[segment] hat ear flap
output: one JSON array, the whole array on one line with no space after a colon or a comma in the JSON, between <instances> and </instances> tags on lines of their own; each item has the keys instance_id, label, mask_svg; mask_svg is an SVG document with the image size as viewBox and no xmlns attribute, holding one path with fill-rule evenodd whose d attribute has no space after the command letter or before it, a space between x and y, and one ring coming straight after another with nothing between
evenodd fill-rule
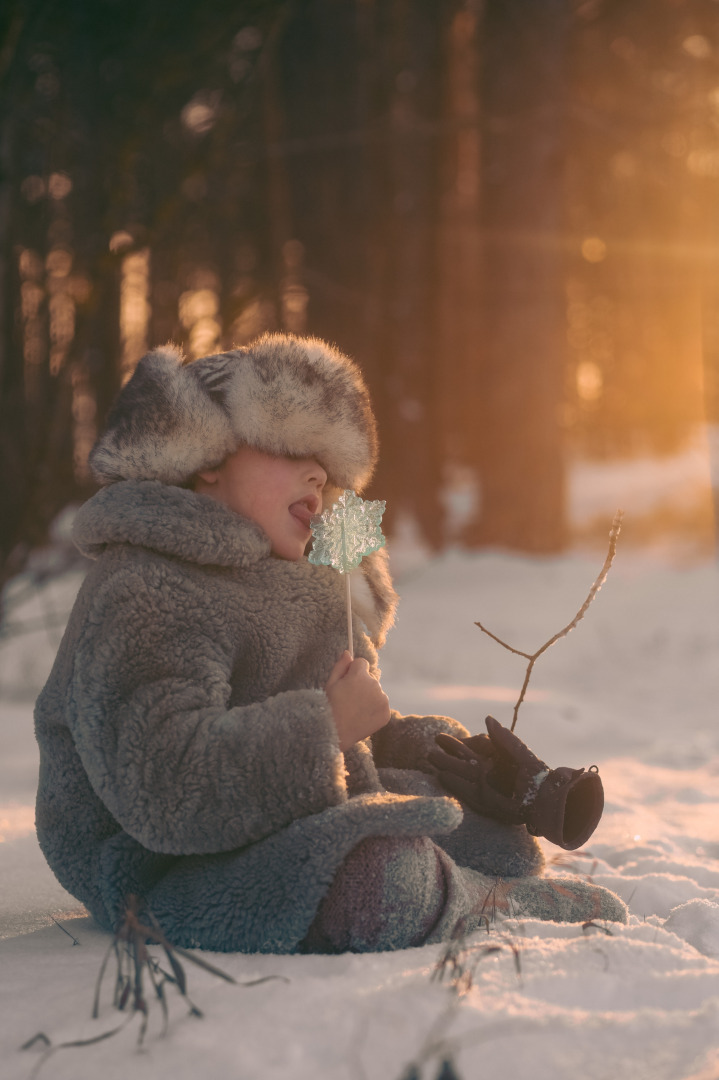
<instances>
[{"instance_id":1,"label":"hat ear flap","mask_svg":"<svg viewBox=\"0 0 719 1080\"><path fill-rule=\"evenodd\" d=\"M221 461L234 447L233 436L226 413L218 403L205 393L184 362L181 351L173 346L166 346L147 353L139 362L132 376L118 396L109 415L105 432L98 440L90 456L90 465L96 479L104 484L126 479L153 479L172 484L182 483L201 468Z\"/></svg>"}]
</instances>

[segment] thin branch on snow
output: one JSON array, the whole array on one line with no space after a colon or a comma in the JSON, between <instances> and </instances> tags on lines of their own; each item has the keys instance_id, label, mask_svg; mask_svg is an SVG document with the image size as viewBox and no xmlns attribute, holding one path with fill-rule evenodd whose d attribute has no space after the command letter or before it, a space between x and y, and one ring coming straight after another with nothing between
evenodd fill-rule
<instances>
[{"instance_id":1,"label":"thin branch on snow","mask_svg":"<svg viewBox=\"0 0 719 1080\"><path fill-rule=\"evenodd\" d=\"M78 939L69 931L59 921L55 916L51 915L52 922L68 936L72 939L73 946L79 945L80 943Z\"/></svg>"},{"instance_id":2,"label":"thin branch on snow","mask_svg":"<svg viewBox=\"0 0 719 1080\"><path fill-rule=\"evenodd\" d=\"M583 618L606 579L614 558L623 515L623 510L617 510L610 529L608 553L602 568L580 609L570 623L554 635L535 652L531 654L514 648L489 630L479 620L475 624L481 631L509 651L524 658L529 661L519 697L514 707L513 718L510 730L514 731L516 725L519 709L525 697L534 665L539 657L558 641L569 634Z\"/></svg>"},{"instance_id":3,"label":"thin branch on snow","mask_svg":"<svg viewBox=\"0 0 719 1080\"><path fill-rule=\"evenodd\" d=\"M232 984L251 988L269 981L290 981L284 976L270 975L240 983L230 975L193 952L172 944L167 938L151 912L147 912L149 926L143 923L139 913L140 902L137 896L129 895L126 900L124 917L103 958L96 982L92 1013L93 1020L100 1015L100 993L109 960L114 953L116 964L113 998L113 1006L126 1016L117 1026L91 1037L55 1044L42 1032L27 1040L20 1049L30 1049L40 1043L46 1047L32 1071L30 1080L34 1080L48 1059L61 1049L84 1047L106 1040L121 1031L139 1014L138 1047L142 1046L148 1024L149 1002L145 994L144 977L146 972L155 996L160 1003L163 1017L162 1033L166 1035L169 1017L165 989L166 984L174 985L189 1007L189 1014L202 1019L203 1013L190 999L187 992L187 978L179 957ZM148 945L159 945L164 952L170 971L165 970L149 951ZM80 944L55 918L57 925L73 939L73 944Z\"/></svg>"}]
</instances>

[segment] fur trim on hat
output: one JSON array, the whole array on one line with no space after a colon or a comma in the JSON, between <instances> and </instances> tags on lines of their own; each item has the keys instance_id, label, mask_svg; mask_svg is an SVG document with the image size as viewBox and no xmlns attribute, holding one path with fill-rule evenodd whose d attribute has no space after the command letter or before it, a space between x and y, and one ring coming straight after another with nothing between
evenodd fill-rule
<instances>
[{"instance_id":1,"label":"fur trim on hat","mask_svg":"<svg viewBox=\"0 0 719 1080\"><path fill-rule=\"evenodd\" d=\"M186 362L173 344L153 350L142 359L111 410L106 429L91 452L90 465L98 482L105 484L121 480L158 480L170 484L181 484L199 471L216 466L243 443L272 454L316 458L327 471L330 484L361 491L371 476L377 453L376 427L367 390L357 365L337 350L318 339L268 333L246 347Z\"/></svg>"}]
</instances>

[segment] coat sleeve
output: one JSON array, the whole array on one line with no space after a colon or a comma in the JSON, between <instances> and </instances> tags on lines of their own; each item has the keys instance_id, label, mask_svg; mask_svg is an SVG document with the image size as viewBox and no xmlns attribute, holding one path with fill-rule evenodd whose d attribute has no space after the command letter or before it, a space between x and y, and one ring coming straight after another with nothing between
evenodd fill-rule
<instances>
[{"instance_id":1,"label":"coat sleeve","mask_svg":"<svg viewBox=\"0 0 719 1080\"><path fill-rule=\"evenodd\" d=\"M405 717L392 709L390 722L372 737L372 746L374 759L378 768L417 769L433 773L435 768L426 760L429 751L436 748L434 738L436 734L446 733L462 739L470 734L465 727L457 721L449 717L433 715L423 716L410 715Z\"/></svg>"},{"instance_id":2,"label":"coat sleeve","mask_svg":"<svg viewBox=\"0 0 719 1080\"><path fill-rule=\"evenodd\" d=\"M167 579L153 581L147 568L118 571L99 589L76 652L68 716L74 742L94 790L126 833L152 851L174 854L199 854L232 850L265 837L293 821L346 801L345 767L329 702L323 690L290 690L254 704L230 708L232 666L238 650L219 612L202 611L204 596L198 586L178 573L169 596Z\"/></svg>"}]
</instances>

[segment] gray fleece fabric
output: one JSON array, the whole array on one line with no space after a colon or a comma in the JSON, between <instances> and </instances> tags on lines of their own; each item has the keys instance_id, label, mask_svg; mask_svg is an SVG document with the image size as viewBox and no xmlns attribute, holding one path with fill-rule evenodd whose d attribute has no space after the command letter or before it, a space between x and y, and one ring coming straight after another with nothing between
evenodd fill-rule
<instances>
[{"instance_id":1,"label":"gray fleece fabric","mask_svg":"<svg viewBox=\"0 0 719 1080\"><path fill-rule=\"evenodd\" d=\"M626 920L624 903L607 890L578 879L555 879L532 876L513 879L491 878L454 862L445 849L427 837L416 839L375 836L359 844L344 860L320 906L301 949L308 952L381 951L438 942L484 928L498 917L530 917L553 921Z\"/></svg>"},{"instance_id":2,"label":"gray fleece fabric","mask_svg":"<svg viewBox=\"0 0 719 1080\"><path fill-rule=\"evenodd\" d=\"M109 930L116 925L129 892L143 896L172 942L222 951L292 952L298 950L342 862L361 843L373 837L432 838L448 847L458 862L488 874L533 875L542 868L538 846L525 832L476 817L463 825L460 804L441 794L426 758L438 731L464 736L464 727L446 717L394 717L378 735L341 754L324 684L346 644L344 584L334 569L275 558L261 529L210 498L154 481L121 481L102 490L79 511L74 528L77 546L94 561L78 597L51 675L36 704L36 730L41 759L36 819L39 844L58 879ZM396 600L382 550L363 560L354 594L354 648L378 674L377 652L393 619ZM448 858L458 876L465 872Z\"/></svg>"}]
</instances>

